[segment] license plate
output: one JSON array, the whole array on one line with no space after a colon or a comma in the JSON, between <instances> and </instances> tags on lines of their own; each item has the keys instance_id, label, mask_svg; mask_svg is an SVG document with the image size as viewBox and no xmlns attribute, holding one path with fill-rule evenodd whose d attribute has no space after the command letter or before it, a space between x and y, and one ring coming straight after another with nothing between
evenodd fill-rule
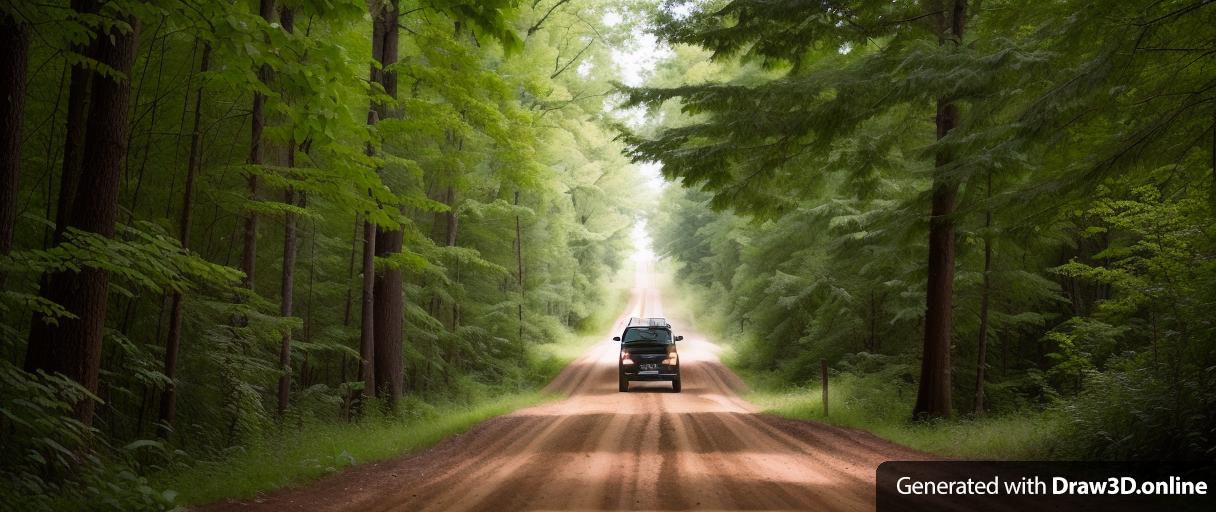
<instances>
[{"instance_id":1,"label":"license plate","mask_svg":"<svg viewBox=\"0 0 1216 512\"><path fill-rule=\"evenodd\" d=\"M647 370L658 370L658 365L656 364L640 364L640 369L644 371Z\"/></svg>"}]
</instances>

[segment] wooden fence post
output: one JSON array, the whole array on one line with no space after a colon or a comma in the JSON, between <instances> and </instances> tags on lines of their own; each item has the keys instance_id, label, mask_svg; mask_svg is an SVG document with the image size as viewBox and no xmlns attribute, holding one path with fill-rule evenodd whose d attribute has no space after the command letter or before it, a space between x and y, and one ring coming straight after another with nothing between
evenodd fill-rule
<instances>
[{"instance_id":1,"label":"wooden fence post","mask_svg":"<svg viewBox=\"0 0 1216 512\"><path fill-rule=\"evenodd\" d=\"M829 399L828 376L828 368L826 359L821 359L820 364L822 388L822 396L823 410L825 418L829 416Z\"/></svg>"}]
</instances>

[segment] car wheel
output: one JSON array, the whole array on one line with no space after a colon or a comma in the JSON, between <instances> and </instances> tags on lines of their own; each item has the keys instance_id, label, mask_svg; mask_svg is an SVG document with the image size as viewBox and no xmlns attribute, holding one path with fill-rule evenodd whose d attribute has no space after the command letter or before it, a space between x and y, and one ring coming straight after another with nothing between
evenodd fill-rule
<instances>
[{"instance_id":1,"label":"car wheel","mask_svg":"<svg viewBox=\"0 0 1216 512\"><path fill-rule=\"evenodd\" d=\"M618 392L629 392L629 382L623 375L619 375L619 384L618 382L619 387Z\"/></svg>"},{"instance_id":2,"label":"car wheel","mask_svg":"<svg viewBox=\"0 0 1216 512\"><path fill-rule=\"evenodd\" d=\"M673 380L672 381L672 387L674 392L676 393L680 393L682 388L681 383L681 379L678 377Z\"/></svg>"}]
</instances>

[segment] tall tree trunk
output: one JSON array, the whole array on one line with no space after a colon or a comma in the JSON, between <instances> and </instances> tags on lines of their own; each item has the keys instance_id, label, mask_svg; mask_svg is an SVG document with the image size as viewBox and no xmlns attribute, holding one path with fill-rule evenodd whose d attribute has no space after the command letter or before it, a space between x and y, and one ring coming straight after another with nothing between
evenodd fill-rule
<instances>
[{"instance_id":1,"label":"tall tree trunk","mask_svg":"<svg viewBox=\"0 0 1216 512\"><path fill-rule=\"evenodd\" d=\"M938 149L932 186L925 327L921 374L917 399L913 413L914 418L951 417L951 370L952 308L955 250L955 229L953 217L958 186L957 180L949 175L953 159L946 149ZM940 44L957 46L962 40L965 17L965 0L954 0L948 13L941 7L940 2L934 2L936 23ZM937 102L936 133L938 139L943 138L958 125L960 118L958 106L949 98L939 98Z\"/></svg>"},{"instance_id":2,"label":"tall tree trunk","mask_svg":"<svg viewBox=\"0 0 1216 512\"><path fill-rule=\"evenodd\" d=\"M356 257L360 246L360 234L363 224L360 214L356 213L354 221L351 249L348 259L348 270L346 278L347 283L342 321L343 327L349 327L352 318L353 306L353 282ZM339 383L347 383L347 357L344 352L341 357L339 371ZM353 396L347 396L347 402L343 407L343 411L349 412L348 407Z\"/></svg>"},{"instance_id":3,"label":"tall tree trunk","mask_svg":"<svg viewBox=\"0 0 1216 512\"><path fill-rule=\"evenodd\" d=\"M446 194L446 202L450 209L445 213L446 221L446 246L451 247L456 246L459 220L456 210L456 193L454 187L449 184Z\"/></svg>"},{"instance_id":4,"label":"tall tree trunk","mask_svg":"<svg viewBox=\"0 0 1216 512\"><path fill-rule=\"evenodd\" d=\"M168 382L162 392L158 418L160 426L157 433L163 438L169 435L175 420L176 406L176 377L183 318L183 295L176 291L172 296L171 308L164 360L164 373ZM190 247L194 193L194 189L201 163L201 146L203 134L201 123L204 88L200 83L196 91L189 152L187 160L187 171L184 186L179 227L179 239L184 250L188 251ZM199 69L200 76L208 71L211 51L211 45L204 42Z\"/></svg>"},{"instance_id":5,"label":"tall tree trunk","mask_svg":"<svg viewBox=\"0 0 1216 512\"><path fill-rule=\"evenodd\" d=\"M310 220L308 239L309 244L307 286L302 339L305 344L311 344L313 340L314 305L315 303L314 286L316 278L316 259L317 237L315 220ZM301 388L306 388L314 382L316 370L310 365L310 352L305 352L301 367L299 380ZM302 193L299 206L307 208L307 194Z\"/></svg>"},{"instance_id":6,"label":"tall tree trunk","mask_svg":"<svg viewBox=\"0 0 1216 512\"><path fill-rule=\"evenodd\" d=\"M374 357L375 393L385 399L390 408L395 408L402 392L403 382L403 331L404 315L402 270L396 268L384 268L376 273L373 293L374 311ZM372 4L373 26L373 57L380 63L371 69L371 80L381 85L388 96L395 99L397 95L397 73L390 68L398 62L399 20L398 0L384 0ZM375 255L388 258L402 250L403 232L399 229L376 228ZM374 120L398 115L395 106L377 104L372 106ZM389 205L390 210L397 211L397 205Z\"/></svg>"},{"instance_id":7,"label":"tall tree trunk","mask_svg":"<svg viewBox=\"0 0 1216 512\"><path fill-rule=\"evenodd\" d=\"M44 159L46 164L43 175L45 179L44 204L44 218L54 220L52 209L55 203L53 193L56 176L53 170L56 165L60 164L55 154L56 144L56 137L53 129L45 139L45 146ZM63 70L60 75L58 87L54 95L54 101L50 116L51 121L57 120L60 110L60 105L64 99L63 92L71 66L65 63ZM42 243L41 247L45 248L50 246L54 230L53 223L49 228L44 226L42 230Z\"/></svg>"},{"instance_id":8,"label":"tall tree trunk","mask_svg":"<svg viewBox=\"0 0 1216 512\"><path fill-rule=\"evenodd\" d=\"M41 296L64 307L74 318L61 318L54 324L41 319L32 323L26 359L26 369L61 373L81 384L84 389L95 393L98 388L103 332L109 287L108 272L87 266L78 273L63 271L49 275ZM114 237L122 168L127 150L128 119L131 85L128 79L98 75L93 81L83 154L90 155L91 171L82 175L67 226L106 237ZM129 78L135 56L139 29L137 20L130 16L131 31L124 33L116 29L99 38L96 57L99 62ZM86 425L91 425L95 404L90 398L75 404L75 417Z\"/></svg>"},{"instance_id":9,"label":"tall tree trunk","mask_svg":"<svg viewBox=\"0 0 1216 512\"><path fill-rule=\"evenodd\" d=\"M360 246L360 234L363 224L360 214L356 213L354 221L351 249L348 260L348 271L346 277L347 282L342 323L343 327L349 327L352 318L353 306L353 281L356 257ZM339 369L339 383L347 383L347 356L344 352L341 357ZM355 396L347 396L342 409L344 418L349 419L349 407ZM313 243L315 244L315 237Z\"/></svg>"},{"instance_id":10,"label":"tall tree trunk","mask_svg":"<svg viewBox=\"0 0 1216 512\"><path fill-rule=\"evenodd\" d=\"M287 213L285 221L284 244L283 249L280 316L289 317L293 315L294 273L296 263L297 247L296 218L295 214ZM278 407L277 412L281 417L285 412L288 405L291 381L291 344L292 334L290 329L286 329L282 336L279 358L281 375L278 382ZM296 200L294 189L289 187L285 193L284 202L289 205L294 205ZM288 167L292 166L294 158L289 156Z\"/></svg>"},{"instance_id":11,"label":"tall tree trunk","mask_svg":"<svg viewBox=\"0 0 1216 512\"><path fill-rule=\"evenodd\" d=\"M363 225L363 255L361 267L362 275L360 348L360 356L358 376L363 385L362 390L356 404L357 409L369 398L376 395L375 364L375 265L377 227L370 219L370 211ZM375 125L378 121L378 113L373 103L368 114L368 125ZM373 57L378 59L381 53L379 44L380 40L373 33ZM375 155L373 143L369 142L366 151L369 156ZM376 70L374 65L371 72L372 81L376 80ZM373 194L369 189L369 197Z\"/></svg>"},{"instance_id":12,"label":"tall tree trunk","mask_svg":"<svg viewBox=\"0 0 1216 512\"><path fill-rule=\"evenodd\" d=\"M84 152L82 150L86 134L91 90L94 72L85 65L77 63L71 67L68 103L62 167L56 211L56 226L52 245L58 245L67 226L79 185ZM96 0L72 0L71 4L74 11L81 13L95 13L99 8L100 3ZM86 58L96 58L98 39L94 38L87 44L73 46L72 51Z\"/></svg>"},{"instance_id":13,"label":"tall tree trunk","mask_svg":"<svg viewBox=\"0 0 1216 512\"><path fill-rule=\"evenodd\" d=\"M363 384L362 398L368 398L375 395L375 327L374 323L375 315L374 292L375 284L375 272L374 261L376 249L376 225L369 221L365 221L363 235L364 241L362 267L361 326L360 347L359 377Z\"/></svg>"},{"instance_id":14,"label":"tall tree trunk","mask_svg":"<svg viewBox=\"0 0 1216 512\"><path fill-rule=\"evenodd\" d=\"M403 330L404 312L402 271L397 268L385 268L376 272L374 286L375 368L377 396L386 399L390 408L394 408L401 395L403 380ZM376 256L386 258L399 253L402 247L402 231L377 229L376 236Z\"/></svg>"},{"instance_id":15,"label":"tall tree trunk","mask_svg":"<svg viewBox=\"0 0 1216 512\"><path fill-rule=\"evenodd\" d=\"M360 214L356 214L353 229L351 249L348 259L348 271L346 277L347 283L344 304L343 317L343 321L342 325L345 327L350 325L353 308L353 281L356 257L358 253L360 235L360 231L363 224Z\"/></svg>"},{"instance_id":16,"label":"tall tree trunk","mask_svg":"<svg viewBox=\"0 0 1216 512\"><path fill-rule=\"evenodd\" d=\"M282 263L280 316L287 318L293 316L294 304L294 273L297 257L297 219L295 214L286 212L284 222L284 239ZM283 332L280 346L279 363L281 375L278 381L277 412L280 417L285 413L289 403L291 380L291 347L292 333L290 327ZM285 6L280 9L280 22L284 30L289 34L294 32L294 10ZM293 138L288 144L285 155L285 166L289 169L294 168L297 145ZM296 205L296 194L293 187L288 186L284 194L284 203L289 206Z\"/></svg>"},{"instance_id":17,"label":"tall tree trunk","mask_svg":"<svg viewBox=\"0 0 1216 512\"><path fill-rule=\"evenodd\" d=\"M446 214L446 246L451 247L455 247L457 242L457 236L459 224L459 218L456 212L456 196L455 187L448 185L446 201L450 209ZM451 308L451 320L450 325L453 333L459 328L461 310L459 297L454 296ZM454 270L454 283L459 287L460 275L460 271L459 262L456 262Z\"/></svg>"},{"instance_id":18,"label":"tall tree trunk","mask_svg":"<svg viewBox=\"0 0 1216 512\"><path fill-rule=\"evenodd\" d=\"M520 296L520 300L517 306L518 334L518 341L522 346L523 342L524 330L523 318L525 293L524 288L525 277L524 276L524 265L522 257L522 246L523 246L521 221L518 212L515 216L515 236L514 247L517 270L516 274L517 284ZM520 193L517 189L514 194L514 206L520 205Z\"/></svg>"},{"instance_id":19,"label":"tall tree trunk","mask_svg":"<svg viewBox=\"0 0 1216 512\"><path fill-rule=\"evenodd\" d=\"M250 289L254 289L256 265L258 214L251 210L246 213L243 232L243 249L240 269L245 273L245 286ZM264 163L263 133L265 126L265 95L255 91L251 111L251 139L248 163L256 167ZM274 18L274 0L259 0L259 15L269 23ZM250 201L257 201L259 181L256 171L247 177L247 193ZM263 83L269 83L271 71L268 65L261 65L258 71L259 80Z\"/></svg>"},{"instance_id":20,"label":"tall tree trunk","mask_svg":"<svg viewBox=\"0 0 1216 512\"><path fill-rule=\"evenodd\" d=\"M5 50L0 52L0 256L10 254L15 227L20 159L21 128L23 123L30 28L26 22L0 14L0 44ZM5 274L0 270L0 291L5 287Z\"/></svg>"},{"instance_id":21,"label":"tall tree trunk","mask_svg":"<svg viewBox=\"0 0 1216 512\"><path fill-rule=\"evenodd\" d=\"M985 376L987 364L988 333L991 285L990 275L992 258L992 236L990 232L992 221L992 214L991 207L987 205L985 213L984 256L981 295L979 337L978 336L975 400L975 415L983 414L984 410L985 386ZM987 199L991 202L991 171L987 173L986 194Z\"/></svg>"}]
</instances>

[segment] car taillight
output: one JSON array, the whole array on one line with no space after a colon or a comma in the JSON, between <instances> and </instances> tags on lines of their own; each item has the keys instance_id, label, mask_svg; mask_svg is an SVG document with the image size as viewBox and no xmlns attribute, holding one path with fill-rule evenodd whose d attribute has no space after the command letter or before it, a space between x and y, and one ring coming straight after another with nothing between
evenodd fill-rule
<instances>
[{"instance_id":1,"label":"car taillight","mask_svg":"<svg viewBox=\"0 0 1216 512\"><path fill-rule=\"evenodd\" d=\"M622 364L630 365L634 363L630 357L630 353L626 350L622 350L620 356Z\"/></svg>"},{"instance_id":2,"label":"car taillight","mask_svg":"<svg viewBox=\"0 0 1216 512\"><path fill-rule=\"evenodd\" d=\"M667 353L667 358L663 360L663 364L668 365L678 365L678 354L673 351Z\"/></svg>"}]
</instances>

